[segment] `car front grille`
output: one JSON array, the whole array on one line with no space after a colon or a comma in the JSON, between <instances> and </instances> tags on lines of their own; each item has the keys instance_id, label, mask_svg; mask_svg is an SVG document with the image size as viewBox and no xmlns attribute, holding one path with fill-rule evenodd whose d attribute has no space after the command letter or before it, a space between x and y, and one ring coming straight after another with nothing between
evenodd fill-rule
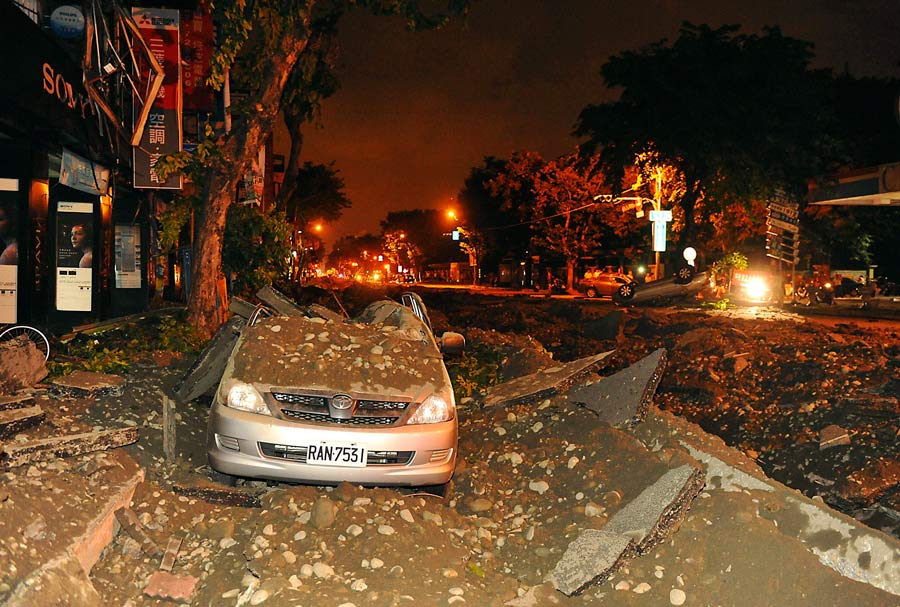
<instances>
[{"instance_id":1,"label":"car front grille","mask_svg":"<svg viewBox=\"0 0 900 607\"><path fill-rule=\"evenodd\" d=\"M287 409L281 409L282 414L289 419L294 420L321 423L325 424L348 425L390 425L397 421L398 417L392 416L387 417L377 416L355 416L351 418L343 419L330 417L327 412L317 413Z\"/></svg>"},{"instance_id":2,"label":"car front grille","mask_svg":"<svg viewBox=\"0 0 900 607\"><path fill-rule=\"evenodd\" d=\"M272 397L279 403L319 408L327 408L327 398L322 396L307 395L278 392L272 392Z\"/></svg>"},{"instance_id":3,"label":"car front grille","mask_svg":"<svg viewBox=\"0 0 900 607\"><path fill-rule=\"evenodd\" d=\"M261 453L266 457L294 461L300 463L306 463L307 453L307 447L258 442ZM367 466L400 465L408 465L413 459L416 451L367 451Z\"/></svg>"},{"instance_id":4,"label":"car front grille","mask_svg":"<svg viewBox=\"0 0 900 607\"><path fill-rule=\"evenodd\" d=\"M280 390L271 392L271 397L280 408L282 415L289 420L323 424L343 425L378 426L392 425L397 422L410 403L402 401L363 399L356 400L356 406L353 417L347 418L331 417L329 407L330 397L321 395L296 393L284 388Z\"/></svg>"}]
</instances>

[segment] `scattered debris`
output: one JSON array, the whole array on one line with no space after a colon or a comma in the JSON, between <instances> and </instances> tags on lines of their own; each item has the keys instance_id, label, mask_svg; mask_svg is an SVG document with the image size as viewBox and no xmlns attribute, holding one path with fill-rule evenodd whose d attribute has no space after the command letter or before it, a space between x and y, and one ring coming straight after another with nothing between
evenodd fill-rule
<instances>
[{"instance_id":1,"label":"scattered debris","mask_svg":"<svg viewBox=\"0 0 900 607\"><path fill-rule=\"evenodd\" d=\"M112 449L136 442L138 438L138 429L134 427L130 427L104 431L76 434L15 444L6 444L0 447L0 469L7 469L57 457L69 457L79 455L93 451Z\"/></svg>"},{"instance_id":2,"label":"scattered debris","mask_svg":"<svg viewBox=\"0 0 900 607\"><path fill-rule=\"evenodd\" d=\"M0 396L0 411L15 409L31 406L35 398L30 394L20 394L22 395L6 396Z\"/></svg>"},{"instance_id":3,"label":"scattered debris","mask_svg":"<svg viewBox=\"0 0 900 607\"><path fill-rule=\"evenodd\" d=\"M176 444L177 440L175 402L162 393L163 453L167 461L174 461L176 457Z\"/></svg>"},{"instance_id":4,"label":"scattered debris","mask_svg":"<svg viewBox=\"0 0 900 607\"><path fill-rule=\"evenodd\" d=\"M642 419L649 407L666 365L666 349L659 349L623 370L610 376L595 381L570 388L567 394L572 401L584 404L587 408L598 414L600 420L611 425L625 425Z\"/></svg>"}]
</instances>

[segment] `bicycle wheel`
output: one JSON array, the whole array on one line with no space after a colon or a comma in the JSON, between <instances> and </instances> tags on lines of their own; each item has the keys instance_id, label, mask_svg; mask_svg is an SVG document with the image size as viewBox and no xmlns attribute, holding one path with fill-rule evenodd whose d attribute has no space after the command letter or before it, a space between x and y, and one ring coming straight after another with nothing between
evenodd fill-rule
<instances>
[{"instance_id":1,"label":"bicycle wheel","mask_svg":"<svg viewBox=\"0 0 900 607\"><path fill-rule=\"evenodd\" d=\"M38 350L44 354L45 360L49 359L50 347L47 337L39 330L33 327L25 325L16 325L6 329L0 333L0 342L10 341L20 337L24 336L33 343Z\"/></svg>"}]
</instances>

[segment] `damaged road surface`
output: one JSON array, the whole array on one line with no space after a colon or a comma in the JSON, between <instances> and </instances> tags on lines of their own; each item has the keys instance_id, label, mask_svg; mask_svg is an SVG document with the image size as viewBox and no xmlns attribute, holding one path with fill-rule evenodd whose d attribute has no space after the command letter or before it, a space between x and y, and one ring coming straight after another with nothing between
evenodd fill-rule
<instances>
[{"instance_id":1,"label":"damaged road surface","mask_svg":"<svg viewBox=\"0 0 900 607\"><path fill-rule=\"evenodd\" d=\"M141 430L136 443L87 454L62 454L6 470L0 493L0 601L12 605L243 605L364 607L469 605L494 606L596 605L600 606L721 605L821 606L900 605L900 542L768 478L754 461L693 424L657 408L671 375L682 376L681 351L628 341L604 344L569 366L553 361L458 405L459 452L454 475L444 497L407 488L367 487L345 482L329 487L245 480L229 488L205 480L207 403L190 400L177 406L175 460L163 456L162 387L173 385L183 370L145 363L126 376L120 393L44 395L38 391L22 405L41 407L46 419L10 439L14 444L45 440L60 426L76 434L131 426ZM270 361L288 363L305 339L275 349L271 327L310 322L300 315L271 317L242 335L277 353ZM369 361L371 373L379 378L385 360ZM337 317L319 322L313 340L332 322L344 322ZM86 543L99 558L79 558ZM352 327L340 349L351 343Z\"/></svg>"}]
</instances>

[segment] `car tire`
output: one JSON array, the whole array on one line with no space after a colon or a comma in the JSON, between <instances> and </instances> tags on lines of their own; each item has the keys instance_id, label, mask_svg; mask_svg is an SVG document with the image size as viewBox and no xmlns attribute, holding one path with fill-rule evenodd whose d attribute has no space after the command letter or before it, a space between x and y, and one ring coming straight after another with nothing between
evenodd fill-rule
<instances>
[{"instance_id":1,"label":"car tire","mask_svg":"<svg viewBox=\"0 0 900 607\"><path fill-rule=\"evenodd\" d=\"M676 284L680 284L682 285L690 283L694 276L695 272L694 268L691 266L684 265L686 266L682 266L676 271L674 280Z\"/></svg>"},{"instance_id":2,"label":"car tire","mask_svg":"<svg viewBox=\"0 0 900 607\"><path fill-rule=\"evenodd\" d=\"M595 298L599 295L598 294L597 290L593 287L588 287L585 292L586 296L589 298Z\"/></svg>"},{"instance_id":3,"label":"car tire","mask_svg":"<svg viewBox=\"0 0 900 607\"><path fill-rule=\"evenodd\" d=\"M220 472L210 468L208 475L211 481L218 484L224 485L228 487L235 487L237 478L232 475Z\"/></svg>"},{"instance_id":4,"label":"car tire","mask_svg":"<svg viewBox=\"0 0 900 607\"><path fill-rule=\"evenodd\" d=\"M619 287L617 291L617 295L619 300L624 302L630 300L634 297L635 293L635 287L634 283L628 283Z\"/></svg>"}]
</instances>

